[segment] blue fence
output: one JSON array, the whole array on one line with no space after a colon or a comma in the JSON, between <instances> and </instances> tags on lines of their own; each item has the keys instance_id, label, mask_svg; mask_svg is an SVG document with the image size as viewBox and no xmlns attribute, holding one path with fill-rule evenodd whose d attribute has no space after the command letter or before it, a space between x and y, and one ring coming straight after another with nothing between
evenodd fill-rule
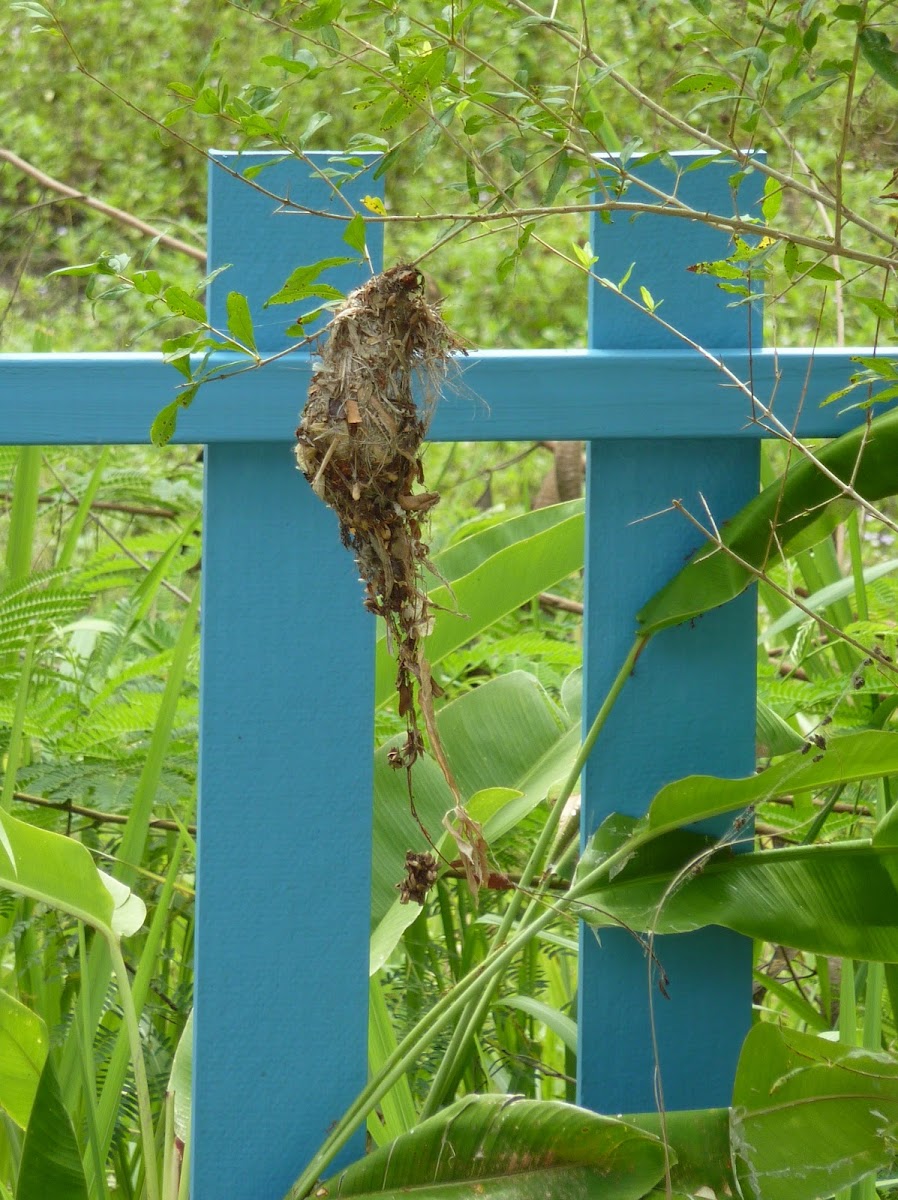
<instances>
[{"instance_id":1,"label":"blue fence","mask_svg":"<svg viewBox=\"0 0 898 1200\"><path fill-rule=\"evenodd\" d=\"M207 444L204 519L193 1200L245 1197L278 1200L366 1079L374 623L363 609L354 563L338 542L335 523L294 468L292 436L309 380L309 359L293 356L205 389L179 422L178 441ZM760 426L750 421L750 401L709 362L607 290L590 284L588 349L473 353L464 379L475 399L447 398L430 429L433 440L587 439L585 713L588 721L632 642L636 610L696 546L697 533L678 512L640 522L677 499L697 509L699 492L720 521L758 490ZM589 832L612 810L640 814L660 784L694 771L744 776L754 769L755 599L748 595L697 623L656 636L642 657L584 774L584 831ZM776 385L776 414L803 436L835 436L854 421L818 404L850 374L849 351L763 352L756 323L750 353L746 310L687 265L727 254L726 237L697 222L649 215L593 225L592 241L602 275L618 280L634 261L633 280L665 303L661 313L768 398ZM0 356L0 443L145 443L153 416L171 394L171 372L155 354ZM712 930L676 939L662 950L672 998L655 1005L666 1103L670 1109L728 1104L737 1051L750 1020L750 942ZM223 328L225 294L234 289L249 295L262 353L278 351L284 321L261 308L295 266L345 252L342 220L285 212L238 177L211 168L209 266L234 265L212 285L211 320ZM634 942L607 930L601 950L590 936L582 940L578 1064L580 1102L610 1113L655 1107L644 959ZM328 187L308 166L290 160L265 171L265 187L306 207L343 216ZM678 195L699 210L732 211L731 165L719 164L681 177ZM749 175L739 191L739 210L751 213L761 182ZM346 191L355 203L378 186L366 177ZM657 162L644 175L663 187L674 177ZM378 262L381 226L372 223L368 243ZM237 173L252 156L221 155ZM346 268L338 284L353 287L362 277Z\"/></svg>"}]
</instances>

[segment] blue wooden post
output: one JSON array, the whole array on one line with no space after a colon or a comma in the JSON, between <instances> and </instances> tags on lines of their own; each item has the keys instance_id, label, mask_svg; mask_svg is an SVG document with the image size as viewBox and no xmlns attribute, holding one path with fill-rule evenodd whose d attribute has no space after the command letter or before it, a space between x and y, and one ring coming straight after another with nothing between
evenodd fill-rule
<instances>
[{"instance_id":1,"label":"blue wooden post","mask_svg":"<svg viewBox=\"0 0 898 1200\"><path fill-rule=\"evenodd\" d=\"M659 939L654 949L670 979L668 1000L649 981L646 956L625 931L603 931L601 948L586 928L581 935L578 1086L581 1103L608 1112L653 1110L658 1100L651 1030L653 1010L664 1104L671 1109L728 1105L739 1047L749 1025L751 998L751 942L717 928L687 937ZM643 521L678 499L706 522L700 494L720 524L759 490L758 442L730 438L658 437L648 421L642 436L592 440L588 458L584 721L590 722L633 641L636 611L703 540L678 511ZM661 785L692 772L742 776L753 771L756 660L754 592L689 626L663 632L644 651L584 772L583 838L613 810L640 817ZM664 318L704 347L733 349L750 345L749 308L728 306L733 297L717 289L710 277L688 273L688 265L727 256L727 237L703 225L647 216L629 224L593 222L592 241L600 275L617 282L634 262L628 294L646 286ZM677 348L674 336L617 295L591 285L589 346L633 353ZM736 166L723 163L680 179L679 197L701 208L723 213L732 207L728 178ZM639 409L645 392L689 410L703 397L675 395L662 374L647 371L642 389L628 398ZM737 429L743 405L717 382L708 385ZM638 174L659 188L672 190L672 172L658 161ZM740 211L750 211L761 190L757 178L748 178L739 192ZM754 346L759 346L760 314L754 313Z\"/></svg>"},{"instance_id":2,"label":"blue wooden post","mask_svg":"<svg viewBox=\"0 0 898 1200\"><path fill-rule=\"evenodd\" d=\"M336 522L298 475L287 427L276 441L211 443L206 450L203 568L202 683L192 1195L198 1200L222 1196L279 1198L365 1081L373 711L373 621L365 612L352 558L339 546ZM210 266L236 264L215 281L209 320L224 329L226 293L236 289L249 297L262 353L280 350L293 310L261 307L296 265L351 253L341 237L346 224L274 212L273 202L213 165L210 180ZM333 190L292 160L263 173L265 187L315 209L334 208ZM295 414L304 404L305 378L296 372ZM354 287L365 278L356 267L336 285ZM347 192L356 201L373 187L368 178ZM261 404L267 377L260 371L253 383ZM248 157L227 156L227 166L244 167Z\"/></svg>"}]
</instances>

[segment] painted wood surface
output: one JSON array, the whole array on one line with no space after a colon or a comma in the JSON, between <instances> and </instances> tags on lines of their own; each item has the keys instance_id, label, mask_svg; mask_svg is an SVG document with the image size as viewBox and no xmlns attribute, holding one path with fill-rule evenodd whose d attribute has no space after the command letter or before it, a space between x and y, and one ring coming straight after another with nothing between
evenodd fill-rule
<instances>
[{"instance_id":1,"label":"painted wood surface","mask_svg":"<svg viewBox=\"0 0 898 1200\"><path fill-rule=\"evenodd\" d=\"M206 448L203 576L192 1194L196 1200L229 1197L280 1197L366 1080L373 714L373 621L363 609L355 565L340 545L335 516L321 505L298 472L288 439L221 443ZM280 349L290 313L261 307L297 264L347 252L340 223L273 213L271 201L213 166L210 177L210 264L235 264L213 283L209 319L222 325L226 293L237 289L250 298L261 352ZM331 189L295 163L264 172L264 183L318 209L330 203ZM250 411L265 397L266 375L255 373ZM356 286L365 276L359 267L344 269L343 287ZM347 193L355 200L376 188L367 177ZM305 396L296 388L291 423L294 427Z\"/></svg>"},{"instance_id":2,"label":"painted wood surface","mask_svg":"<svg viewBox=\"0 0 898 1200\"><path fill-rule=\"evenodd\" d=\"M578 1006L578 1093L581 1104L610 1113L652 1111L661 1097L667 1109L729 1105L737 1054L749 1026L751 1002L751 941L719 929L657 940L654 951L669 980L663 997L642 945L624 930L603 930L600 943L582 926ZM584 721L590 723L634 639L634 614L699 545L702 538L681 513L668 511L674 497L704 517L700 494L721 523L759 490L759 442L732 436L739 424L730 408L730 436L666 439L649 419L638 437L591 440L588 456L584 660ZM640 658L584 771L581 835L584 840L611 811L641 817L655 792L667 782L695 772L740 776L753 772L756 674L756 615L754 591L695 623L658 634ZM708 277L687 272L688 265L726 255L726 238L701 224L687 224L674 244L665 218L651 216L635 222L624 239L619 228L595 221L591 240L605 276L617 280L632 266L632 291L645 286L673 322L699 344L759 345L760 311L755 312L750 330L748 306L729 307L732 296L717 289ZM671 334L614 294L596 287L590 292L590 344L638 356L670 346ZM728 404L719 382L708 377L689 394L672 395L666 375L646 372L641 387L628 396L635 409L651 396L686 409ZM687 202L721 212L731 203L726 169L684 175L678 195ZM743 212L760 193L760 182L750 176L739 191ZM643 173L661 187L670 174L657 163Z\"/></svg>"},{"instance_id":3,"label":"painted wood surface","mask_svg":"<svg viewBox=\"0 0 898 1200\"><path fill-rule=\"evenodd\" d=\"M430 431L431 440L518 440L642 437L648 428L658 437L728 437L755 439L770 436L750 420L749 400L722 379L718 368L692 352L641 345L631 349L484 351L473 353L463 363L461 381L469 395L448 394L436 412ZM178 374L153 354L0 354L0 405L0 444L144 443L154 414L174 397ZM308 360L298 355L273 362L261 372L249 372L203 388L191 408L180 415L176 442L292 442L299 398L305 394L311 376ZM852 356L872 352L871 348L759 351L727 346L717 348L727 366L743 381L753 377L757 395L765 401L777 386L774 411L781 423L807 437L836 437L858 423L858 411L844 411L851 399L821 409L820 402L843 385L858 367ZM613 227L616 236L632 237L632 229ZM215 295L233 285L223 276ZM661 379L661 387L646 387L646 379ZM311 248L301 254L303 261L315 257Z\"/></svg>"}]
</instances>

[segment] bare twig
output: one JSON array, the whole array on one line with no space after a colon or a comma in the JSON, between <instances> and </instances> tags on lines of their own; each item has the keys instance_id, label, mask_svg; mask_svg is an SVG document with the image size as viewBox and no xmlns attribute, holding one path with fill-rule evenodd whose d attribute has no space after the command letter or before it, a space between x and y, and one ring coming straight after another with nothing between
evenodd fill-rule
<instances>
[{"instance_id":1,"label":"bare twig","mask_svg":"<svg viewBox=\"0 0 898 1200\"><path fill-rule=\"evenodd\" d=\"M54 810L83 817L95 824L106 824L125 825L129 819L128 815L101 811L76 804L70 800L56 801L24 792L13 792L13 800L34 807ZM153 818L148 821L148 827L177 833L182 827L178 822L163 818ZM183 826L193 837L196 833L196 825Z\"/></svg>"},{"instance_id":2,"label":"bare twig","mask_svg":"<svg viewBox=\"0 0 898 1200\"><path fill-rule=\"evenodd\" d=\"M55 192L66 199L83 205L114 221L132 228L156 241L167 248L190 257L204 266L206 262L205 250L174 237L146 222L133 214L97 199L50 176L29 162L7 149L0 147L0 161L4 161L31 178L48 190Z\"/></svg>"}]
</instances>

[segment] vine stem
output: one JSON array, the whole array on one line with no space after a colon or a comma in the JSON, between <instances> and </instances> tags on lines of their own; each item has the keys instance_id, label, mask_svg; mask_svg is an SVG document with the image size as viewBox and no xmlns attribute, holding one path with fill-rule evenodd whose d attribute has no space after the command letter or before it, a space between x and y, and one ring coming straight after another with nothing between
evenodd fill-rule
<instances>
[{"instance_id":1,"label":"vine stem","mask_svg":"<svg viewBox=\"0 0 898 1200\"><path fill-rule=\"evenodd\" d=\"M648 639L641 636L635 641L616 676L586 736L558 797L553 803L542 831L530 855L493 940L492 951L505 943L513 923L517 917L526 892L539 873L543 871L543 879L524 914L522 929L526 928L538 908L542 908L543 898L549 886L550 875L546 859L554 840L565 804L577 785L583 768L616 701ZM461 1017L435 1075L420 1115L423 1119L433 1114L442 1102L455 1072L455 1063L480 1026L502 977L497 973L485 986L483 992L470 1003ZM564 903L556 900L554 904L556 911L564 908Z\"/></svg>"},{"instance_id":2,"label":"vine stem","mask_svg":"<svg viewBox=\"0 0 898 1200\"><path fill-rule=\"evenodd\" d=\"M409 1031L385 1062L380 1072L357 1096L286 1195L285 1200L303 1200L370 1111L417 1059L421 1052L456 1017L462 1018L476 990L492 988L518 952L561 913L608 876L636 848L656 834L643 829L579 881L548 909L540 906L541 891L534 897L522 917L521 929L507 942L508 933L521 905L524 893L516 890L487 957L446 993L422 1019ZM549 849L565 803L576 786L585 763L649 636L641 634L634 642L614 680L582 744L575 761L522 874L521 888L533 880Z\"/></svg>"}]
</instances>

